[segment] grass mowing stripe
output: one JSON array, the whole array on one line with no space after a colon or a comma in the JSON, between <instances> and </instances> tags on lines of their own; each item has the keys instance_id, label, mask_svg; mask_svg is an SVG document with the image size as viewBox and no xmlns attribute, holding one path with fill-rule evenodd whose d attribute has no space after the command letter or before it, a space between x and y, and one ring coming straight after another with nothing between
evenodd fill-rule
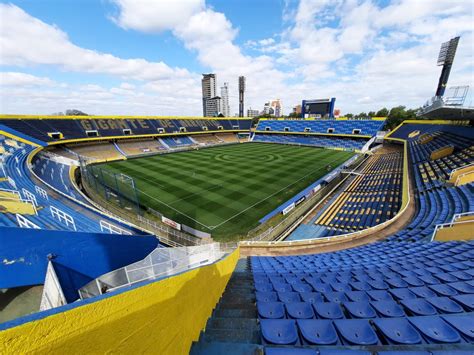
<instances>
[{"instance_id":1,"label":"grass mowing stripe","mask_svg":"<svg viewBox=\"0 0 474 355\"><path fill-rule=\"evenodd\" d=\"M135 159L103 165L106 169L126 174L134 178L136 185L141 190L140 203L162 212L168 217L197 228L201 226L217 226L212 233L217 239L243 233L257 225L259 219L283 202L325 174L327 164L335 167L353 155L349 152L329 150L317 148L258 143L230 145Z\"/></svg>"}]
</instances>

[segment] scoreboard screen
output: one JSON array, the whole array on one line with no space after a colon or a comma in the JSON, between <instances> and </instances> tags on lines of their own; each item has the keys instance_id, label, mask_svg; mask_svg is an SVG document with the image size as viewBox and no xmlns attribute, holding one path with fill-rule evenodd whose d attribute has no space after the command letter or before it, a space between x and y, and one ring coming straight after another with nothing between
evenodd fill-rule
<instances>
[{"instance_id":1,"label":"scoreboard screen","mask_svg":"<svg viewBox=\"0 0 474 355\"><path fill-rule=\"evenodd\" d=\"M331 99L305 100L303 100L302 107L302 118L334 118L333 114L335 101L335 97Z\"/></svg>"}]
</instances>

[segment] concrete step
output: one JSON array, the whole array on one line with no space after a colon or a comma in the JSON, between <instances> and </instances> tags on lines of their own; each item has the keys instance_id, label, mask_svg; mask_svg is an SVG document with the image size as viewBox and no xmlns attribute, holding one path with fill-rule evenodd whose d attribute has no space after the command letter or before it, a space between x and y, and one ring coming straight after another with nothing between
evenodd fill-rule
<instances>
[{"instance_id":1,"label":"concrete step","mask_svg":"<svg viewBox=\"0 0 474 355\"><path fill-rule=\"evenodd\" d=\"M215 308L213 316L217 318L257 318L257 313L255 309L237 309Z\"/></svg>"},{"instance_id":2,"label":"concrete step","mask_svg":"<svg viewBox=\"0 0 474 355\"><path fill-rule=\"evenodd\" d=\"M204 342L194 343L190 352L191 355L221 355L223 354L228 355L263 355L264 351L262 346L257 344L241 343L214 342L211 343L202 341Z\"/></svg>"},{"instance_id":3,"label":"concrete step","mask_svg":"<svg viewBox=\"0 0 474 355\"><path fill-rule=\"evenodd\" d=\"M256 319L242 318L217 318L213 317L208 320L206 327L206 333L211 329L237 329L258 330L259 327Z\"/></svg>"},{"instance_id":4,"label":"concrete step","mask_svg":"<svg viewBox=\"0 0 474 355\"><path fill-rule=\"evenodd\" d=\"M260 331L253 329L213 329L208 332L202 333L200 341L207 342L218 342L241 343L249 343L256 344L260 342Z\"/></svg>"}]
</instances>

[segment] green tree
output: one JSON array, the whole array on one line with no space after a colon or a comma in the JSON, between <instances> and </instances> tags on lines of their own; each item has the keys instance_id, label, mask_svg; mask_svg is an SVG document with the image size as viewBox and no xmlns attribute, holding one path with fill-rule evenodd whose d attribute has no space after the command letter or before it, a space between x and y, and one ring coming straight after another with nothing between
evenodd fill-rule
<instances>
[{"instance_id":1,"label":"green tree","mask_svg":"<svg viewBox=\"0 0 474 355\"><path fill-rule=\"evenodd\" d=\"M387 117L389 114L389 110L385 107L381 109L376 113L376 117Z\"/></svg>"}]
</instances>

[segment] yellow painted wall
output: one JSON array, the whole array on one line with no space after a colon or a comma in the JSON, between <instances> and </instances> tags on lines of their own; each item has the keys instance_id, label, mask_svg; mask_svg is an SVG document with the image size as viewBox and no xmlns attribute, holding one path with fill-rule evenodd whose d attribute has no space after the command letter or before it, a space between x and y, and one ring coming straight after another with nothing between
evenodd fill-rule
<instances>
[{"instance_id":1,"label":"yellow painted wall","mask_svg":"<svg viewBox=\"0 0 474 355\"><path fill-rule=\"evenodd\" d=\"M456 186L459 186L474 182L474 171L471 171L471 172L460 175L456 181Z\"/></svg>"},{"instance_id":2,"label":"yellow painted wall","mask_svg":"<svg viewBox=\"0 0 474 355\"><path fill-rule=\"evenodd\" d=\"M434 240L439 241L465 240L474 240L474 221L467 222L454 224L452 227L447 228L443 228L437 231Z\"/></svg>"},{"instance_id":3,"label":"yellow painted wall","mask_svg":"<svg viewBox=\"0 0 474 355\"><path fill-rule=\"evenodd\" d=\"M419 138L419 140L421 144L425 144L433 140L433 136L429 134L425 133L426 134L422 134ZM411 139L411 136L410 137Z\"/></svg>"},{"instance_id":4,"label":"yellow painted wall","mask_svg":"<svg viewBox=\"0 0 474 355\"><path fill-rule=\"evenodd\" d=\"M464 174L474 172L474 165L468 165L468 166L455 170L457 171L452 172L450 177L449 182L453 183L454 184L459 176Z\"/></svg>"},{"instance_id":5,"label":"yellow painted wall","mask_svg":"<svg viewBox=\"0 0 474 355\"><path fill-rule=\"evenodd\" d=\"M433 160L439 159L452 154L454 150L454 147L452 146L445 146L431 152L430 159Z\"/></svg>"},{"instance_id":6,"label":"yellow painted wall","mask_svg":"<svg viewBox=\"0 0 474 355\"><path fill-rule=\"evenodd\" d=\"M112 353L135 354L143 353L166 354L188 354L193 340L197 340L209 317L223 292L239 258L238 248L228 257L214 264L195 269L185 273L159 281L88 304L65 311L0 332L0 354L46 353L51 354L97 354Z\"/></svg>"}]
</instances>

